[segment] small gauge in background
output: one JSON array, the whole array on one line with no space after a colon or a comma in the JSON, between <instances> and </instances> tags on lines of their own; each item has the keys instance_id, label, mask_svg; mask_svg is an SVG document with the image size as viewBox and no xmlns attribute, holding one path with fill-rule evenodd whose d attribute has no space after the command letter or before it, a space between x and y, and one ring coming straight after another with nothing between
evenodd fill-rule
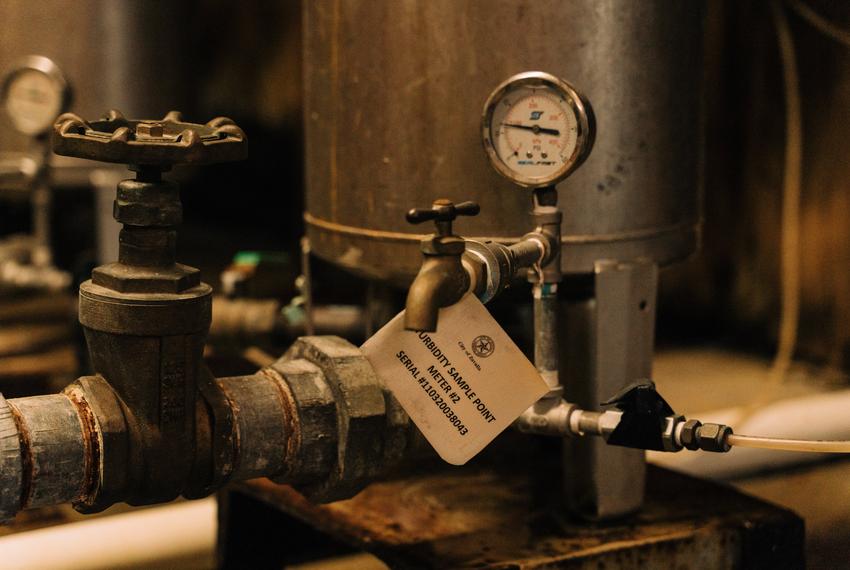
<instances>
[{"instance_id":1,"label":"small gauge in background","mask_svg":"<svg viewBox=\"0 0 850 570\"><path fill-rule=\"evenodd\" d=\"M485 148L493 166L501 174L520 186L531 188L537 188L555 185L574 171L584 160L591 150L595 134L595 126L592 110L587 100L567 82L548 73L532 71L514 75L496 88L485 103L482 120L482 132Z\"/></svg>"},{"instance_id":2,"label":"small gauge in background","mask_svg":"<svg viewBox=\"0 0 850 570\"><path fill-rule=\"evenodd\" d=\"M70 103L70 89L59 67L51 60L43 56L29 56L4 76L0 90L0 100L15 129L28 136L37 137L49 131L57 117L66 110Z\"/></svg>"}]
</instances>

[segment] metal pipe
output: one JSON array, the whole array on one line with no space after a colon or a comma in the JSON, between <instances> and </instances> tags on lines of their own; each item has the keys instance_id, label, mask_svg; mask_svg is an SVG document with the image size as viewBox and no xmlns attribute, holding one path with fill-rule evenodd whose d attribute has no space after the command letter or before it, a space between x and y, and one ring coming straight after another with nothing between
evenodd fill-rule
<instances>
[{"instance_id":1,"label":"metal pipe","mask_svg":"<svg viewBox=\"0 0 850 570\"><path fill-rule=\"evenodd\" d=\"M281 378L261 372L253 375L218 379L216 384L224 393L233 412L237 453L231 479L239 481L264 476L271 476L281 474L291 461L298 443L298 419L295 412L295 404L289 392L282 384Z\"/></svg>"},{"instance_id":2,"label":"metal pipe","mask_svg":"<svg viewBox=\"0 0 850 570\"><path fill-rule=\"evenodd\" d=\"M302 272L301 291L304 300L305 320L305 327L307 336L315 334L313 307L313 298L311 260L311 247L309 238L303 237L300 241L301 267Z\"/></svg>"},{"instance_id":3,"label":"metal pipe","mask_svg":"<svg viewBox=\"0 0 850 570\"><path fill-rule=\"evenodd\" d=\"M351 497L387 467L401 459L414 431L399 405L386 391L366 358L357 347L338 337L301 337L283 357L252 375L215 379L203 371L204 385L197 401L187 473L175 473L173 454L156 452L149 455L158 465L140 470L134 464L132 438L139 427L133 407L101 376L80 377L61 394L6 400L0 396L0 523L10 520L23 508L72 502L81 512L97 512L117 502L148 504L168 500L160 492L163 481L174 486L184 498L202 498L229 482L271 476L278 482L289 484L313 500L328 501ZM129 381L145 377L137 373Z\"/></svg>"},{"instance_id":4,"label":"metal pipe","mask_svg":"<svg viewBox=\"0 0 850 570\"><path fill-rule=\"evenodd\" d=\"M507 249L510 253L514 274L510 277L515 277L519 272L536 264L542 263L547 254L547 248L544 236L532 235L526 236L520 241L507 247Z\"/></svg>"},{"instance_id":5,"label":"metal pipe","mask_svg":"<svg viewBox=\"0 0 850 570\"><path fill-rule=\"evenodd\" d=\"M38 167L37 161L28 154L20 153L3 153L0 157L0 185L7 186L28 185L37 173Z\"/></svg>"},{"instance_id":6,"label":"metal pipe","mask_svg":"<svg viewBox=\"0 0 850 570\"><path fill-rule=\"evenodd\" d=\"M52 193L49 183L51 150L49 145L44 145L40 162L35 175L32 180L31 187L32 231L34 238L34 248L32 254L32 261L34 265L41 267L52 266L51 230Z\"/></svg>"},{"instance_id":7,"label":"metal pipe","mask_svg":"<svg viewBox=\"0 0 850 570\"><path fill-rule=\"evenodd\" d=\"M99 441L84 403L73 401L66 393L14 399L7 401L0 396L0 522L10 520L21 509L59 504L79 500L91 492L97 480Z\"/></svg>"},{"instance_id":8,"label":"metal pipe","mask_svg":"<svg viewBox=\"0 0 850 570\"><path fill-rule=\"evenodd\" d=\"M295 337L307 335L307 324L306 307L301 307L291 304L286 307L281 307L281 303L274 299L254 299L244 298L232 299L217 295L213 299L212 320L209 333L211 337L230 335L257 335L281 333ZM313 326L318 334L331 334L348 338L361 336L367 319L364 309L356 305L317 305L311 310Z\"/></svg>"},{"instance_id":9,"label":"metal pipe","mask_svg":"<svg viewBox=\"0 0 850 570\"><path fill-rule=\"evenodd\" d=\"M616 411L609 411L601 412L582 410L577 410L576 414L570 418L570 431L575 435L584 435L588 434L602 436L605 440L612 433L619 423L622 417L622 412Z\"/></svg>"},{"instance_id":10,"label":"metal pipe","mask_svg":"<svg viewBox=\"0 0 850 570\"><path fill-rule=\"evenodd\" d=\"M515 423L520 432L559 437L566 437L576 435L571 429L570 417L577 411L576 406L561 399L549 398L543 398L523 413Z\"/></svg>"},{"instance_id":11,"label":"metal pipe","mask_svg":"<svg viewBox=\"0 0 850 570\"><path fill-rule=\"evenodd\" d=\"M558 324L557 313L557 283L535 283L533 287L534 343L534 362L539 373L549 387L549 392L544 398L560 398L564 388L560 384L558 371L559 367L558 336L557 328Z\"/></svg>"},{"instance_id":12,"label":"metal pipe","mask_svg":"<svg viewBox=\"0 0 850 570\"><path fill-rule=\"evenodd\" d=\"M555 187L535 188L533 194L533 215L537 224L536 234L542 237L547 246L543 248L544 255L535 267L537 274L533 289L534 319L535 365L550 389L547 398L560 398L563 391L559 378L558 310L557 296L558 284L562 278L560 259L560 242L562 214L558 207L558 195Z\"/></svg>"}]
</instances>

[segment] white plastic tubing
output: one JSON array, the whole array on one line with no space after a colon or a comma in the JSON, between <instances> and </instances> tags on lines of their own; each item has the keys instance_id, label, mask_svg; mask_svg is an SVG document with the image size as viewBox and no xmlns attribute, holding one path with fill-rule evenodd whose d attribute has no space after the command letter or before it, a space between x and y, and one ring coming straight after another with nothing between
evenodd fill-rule
<instances>
[{"instance_id":1,"label":"white plastic tubing","mask_svg":"<svg viewBox=\"0 0 850 570\"><path fill-rule=\"evenodd\" d=\"M196 561L200 566L212 567L217 525L215 498L210 498L197 501L185 502L108 516L0 537L0 567L21 570L94 570L132 567L139 568L165 564L176 559Z\"/></svg>"},{"instance_id":2,"label":"white plastic tubing","mask_svg":"<svg viewBox=\"0 0 850 570\"><path fill-rule=\"evenodd\" d=\"M650 462L699 476L726 479L742 476L759 471L824 459L823 453L846 452L850 449L850 433L850 390L837 391L781 401L766 405L756 410L741 423L735 424L741 414L741 408L734 408L692 415L702 421L731 425L736 432L729 441L734 447L726 454L648 452ZM759 436L742 436L737 434L759 434ZM810 451L816 453L797 453L797 451Z\"/></svg>"}]
</instances>

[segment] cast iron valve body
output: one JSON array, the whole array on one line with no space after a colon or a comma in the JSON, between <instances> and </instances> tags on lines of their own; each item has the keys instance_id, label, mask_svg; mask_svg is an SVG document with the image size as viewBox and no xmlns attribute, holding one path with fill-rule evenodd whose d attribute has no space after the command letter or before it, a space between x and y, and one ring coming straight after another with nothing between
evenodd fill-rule
<instances>
[{"instance_id":1,"label":"cast iron valve body","mask_svg":"<svg viewBox=\"0 0 850 570\"><path fill-rule=\"evenodd\" d=\"M113 217L122 224L118 262L96 268L80 289L79 321L83 325L95 376L81 379L75 386L98 417L111 418L103 437L111 437L110 445L104 447L100 485L84 509L99 510L120 499L134 505L161 502L181 496L203 496L223 482L231 451L232 413L202 361L203 346L211 319L212 287L201 282L198 270L175 261L176 229L182 217L178 186L160 176L175 164L202 164L243 159L248 154L245 135L230 119L217 118L204 125L183 122L179 113L173 111L160 120L128 120L113 110L102 120L89 122L73 114L60 115L54 127L52 144L57 154L102 161L128 163L137 177L119 182Z\"/></svg>"}]
</instances>

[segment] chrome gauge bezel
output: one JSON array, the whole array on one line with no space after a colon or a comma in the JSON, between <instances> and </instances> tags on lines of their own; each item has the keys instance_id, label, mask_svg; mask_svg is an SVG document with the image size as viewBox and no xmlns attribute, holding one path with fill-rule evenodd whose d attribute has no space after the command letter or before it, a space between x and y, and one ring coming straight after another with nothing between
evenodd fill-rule
<instances>
[{"instance_id":1,"label":"chrome gauge bezel","mask_svg":"<svg viewBox=\"0 0 850 570\"><path fill-rule=\"evenodd\" d=\"M22 73L35 71L47 77L59 94L60 104L57 117L69 109L71 101L71 91L69 85L57 64L47 57L36 55L31 55L20 60L2 79L0 86L0 105L16 129L23 134L34 137L42 135L48 132L52 129L55 117L37 129L29 129L21 128L18 118L10 115L8 108L8 100L9 92L14 82Z\"/></svg>"},{"instance_id":2,"label":"chrome gauge bezel","mask_svg":"<svg viewBox=\"0 0 850 570\"><path fill-rule=\"evenodd\" d=\"M490 95L484 105L481 124L483 145L493 167L503 176L520 186L531 189L555 185L573 173L584 161L591 151L595 137L595 120L590 102L568 82L549 73L538 71L530 71L514 75L499 85ZM524 176L506 165L496 150L493 139L492 120L496 109L506 96L518 89L527 87L551 89L569 105L575 114L577 127L576 144L572 154L556 172L545 178Z\"/></svg>"}]
</instances>

